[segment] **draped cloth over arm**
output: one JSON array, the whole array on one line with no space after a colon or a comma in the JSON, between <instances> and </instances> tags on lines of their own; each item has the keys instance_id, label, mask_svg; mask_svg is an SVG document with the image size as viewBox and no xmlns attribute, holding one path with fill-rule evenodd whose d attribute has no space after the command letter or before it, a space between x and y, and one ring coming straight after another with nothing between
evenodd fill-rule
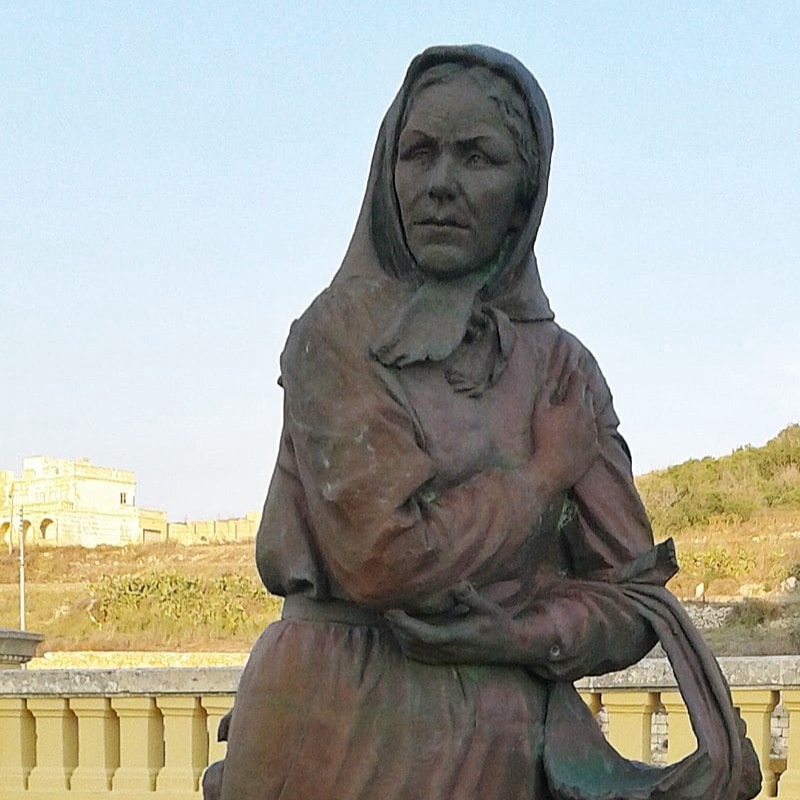
<instances>
[{"instance_id":1,"label":"draped cloth over arm","mask_svg":"<svg viewBox=\"0 0 800 800\"><path fill-rule=\"evenodd\" d=\"M628 567L618 586L635 610L648 621L666 652L688 711L698 745L694 752L675 764L665 767L649 766L623 758L606 741L587 708L570 683L554 683L550 690L545 735L544 765L551 789L559 800L739 800L755 797L762 785L757 756L750 741L745 736L745 726L731 700L729 689L716 660L680 604L670 592L651 581L659 582L669 561L675 561L671 539Z\"/></svg>"},{"instance_id":2,"label":"draped cloth over arm","mask_svg":"<svg viewBox=\"0 0 800 800\"><path fill-rule=\"evenodd\" d=\"M762 783L757 758L738 712L733 708L729 689L715 658L676 598L663 585L677 570L672 539L653 548L641 549L651 534L648 518L634 485L628 448L617 432L618 421L610 402L610 395L599 373L593 389L602 402L597 416L602 456L572 491L573 516L563 528L575 574L584 576L582 590L587 598L614 595L625 612L648 623L669 658L698 742L697 751L667 768L644 765L621 757L606 740L570 682L555 681L550 690L545 737L544 765L550 787L558 800L742 800L757 795Z\"/></svg>"}]
</instances>

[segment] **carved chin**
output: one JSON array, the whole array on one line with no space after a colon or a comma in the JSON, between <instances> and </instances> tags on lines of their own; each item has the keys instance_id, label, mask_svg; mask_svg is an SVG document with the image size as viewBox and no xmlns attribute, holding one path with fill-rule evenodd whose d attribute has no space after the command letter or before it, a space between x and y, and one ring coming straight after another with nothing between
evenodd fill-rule
<instances>
[{"instance_id":1,"label":"carved chin","mask_svg":"<svg viewBox=\"0 0 800 800\"><path fill-rule=\"evenodd\" d=\"M417 241L410 243L411 251L421 271L426 274L440 278L451 278L458 277L471 273L482 266L483 260L464 246L463 231L453 236L442 235L438 236L417 237Z\"/></svg>"},{"instance_id":2,"label":"carved chin","mask_svg":"<svg viewBox=\"0 0 800 800\"><path fill-rule=\"evenodd\" d=\"M442 279L456 278L470 273L477 269L480 265L465 260L462 255L445 252L427 252L415 259L422 273Z\"/></svg>"}]
</instances>

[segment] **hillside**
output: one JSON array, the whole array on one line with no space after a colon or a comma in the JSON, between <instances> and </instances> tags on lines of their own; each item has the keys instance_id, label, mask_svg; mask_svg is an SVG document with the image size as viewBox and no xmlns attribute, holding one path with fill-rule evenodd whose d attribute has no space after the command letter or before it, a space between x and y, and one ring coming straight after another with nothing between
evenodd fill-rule
<instances>
[{"instance_id":1,"label":"hillside","mask_svg":"<svg viewBox=\"0 0 800 800\"><path fill-rule=\"evenodd\" d=\"M639 477L637 485L650 515L657 541L674 536L682 570L669 586L678 595L693 596L698 585L704 583L706 596L767 594L779 591L787 578L800 578L800 425L792 424L762 447L743 446L725 457L696 459Z\"/></svg>"}]
</instances>

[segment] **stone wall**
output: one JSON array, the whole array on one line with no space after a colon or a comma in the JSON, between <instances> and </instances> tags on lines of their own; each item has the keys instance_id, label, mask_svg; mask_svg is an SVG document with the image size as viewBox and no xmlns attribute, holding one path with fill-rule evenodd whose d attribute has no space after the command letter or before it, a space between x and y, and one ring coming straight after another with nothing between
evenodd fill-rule
<instances>
[{"instance_id":1,"label":"stone wall","mask_svg":"<svg viewBox=\"0 0 800 800\"><path fill-rule=\"evenodd\" d=\"M220 542L231 542L251 540L255 537L260 517L258 513L254 512L242 517L214 520L175 522L167 523L167 539L187 545Z\"/></svg>"},{"instance_id":2,"label":"stone wall","mask_svg":"<svg viewBox=\"0 0 800 800\"><path fill-rule=\"evenodd\" d=\"M722 627L733 612L735 606L729 603L682 601L682 604L696 627L701 630L718 629Z\"/></svg>"}]
</instances>

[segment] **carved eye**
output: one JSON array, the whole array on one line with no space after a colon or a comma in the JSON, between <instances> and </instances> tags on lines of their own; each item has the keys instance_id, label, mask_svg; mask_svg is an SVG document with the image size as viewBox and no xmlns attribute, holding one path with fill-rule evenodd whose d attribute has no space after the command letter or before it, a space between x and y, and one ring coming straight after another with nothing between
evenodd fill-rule
<instances>
[{"instance_id":1,"label":"carved eye","mask_svg":"<svg viewBox=\"0 0 800 800\"><path fill-rule=\"evenodd\" d=\"M491 163L486 154L479 150L471 150L467 155L466 162L469 167L480 167L485 166Z\"/></svg>"},{"instance_id":2,"label":"carved eye","mask_svg":"<svg viewBox=\"0 0 800 800\"><path fill-rule=\"evenodd\" d=\"M426 160L432 155L433 149L429 143L422 142L414 144L402 149L399 154L399 159L403 161L422 161Z\"/></svg>"}]
</instances>

